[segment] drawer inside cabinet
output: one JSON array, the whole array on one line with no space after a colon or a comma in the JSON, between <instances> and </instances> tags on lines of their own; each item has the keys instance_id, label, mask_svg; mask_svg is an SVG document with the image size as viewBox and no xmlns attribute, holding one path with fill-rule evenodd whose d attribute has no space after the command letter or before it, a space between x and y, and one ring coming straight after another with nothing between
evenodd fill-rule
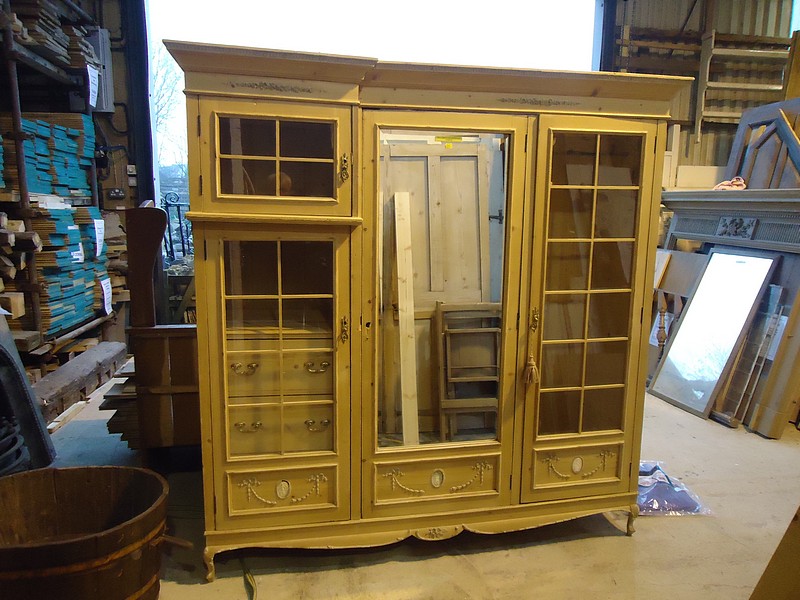
<instances>
[{"instance_id":1,"label":"drawer inside cabinet","mask_svg":"<svg viewBox=\"0 0 800 600\"><path fill-rule=\"evenodd\" d=\"M539 449L534 451L533 488L538 489L592 483L615 481L620 480L619 467L622 447L618 444L561 448Z\"/></svg>"},{"instance_id":2,"label":"drawer inside cabinet","mask_svg":"<svg viewBox=\"0 0 800 600\"><path fill-rule=\"evenodd\" d=\"M290 403L285 405L235 406L229 408L228 426L229 453L231 458L271 454L281 454L297 452L332 452L334 448L333 404L294 404Z\"/></svg>"},{"instance_id":3,"label":"drawer inside cabinet","mask_svg":"<svg viewBox=\"0 0 800 600\"><path fill-rule=\"evenodd\" d=\"M334 378L333 352L329 351L298 350L279 353L262 353L240 352L227 354L226 366L228 398L268 396L326 395L331 396L333 392Z\"/></svg>"}]
</instances>

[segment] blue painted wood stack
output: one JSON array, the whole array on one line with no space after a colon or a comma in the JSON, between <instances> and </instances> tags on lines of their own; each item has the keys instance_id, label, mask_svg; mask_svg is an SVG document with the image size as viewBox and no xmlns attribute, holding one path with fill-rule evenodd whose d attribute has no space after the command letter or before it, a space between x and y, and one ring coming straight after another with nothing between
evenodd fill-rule
<instances>
[{"instance_id":1,"label":"blue painted wood stack","mask_svg":"<svg viewBox=\"0 0 800 600\"><path fill-rule=\"evenodd\" d=\"M73 198L87 198L92 196L89 176L95 149L95 127L91 116L78 113L25 113L21 122L23 133L32 136L23 142L28 188L31 194L51 194ZM13 141L8 136L3 140L6 188L19 190L16 149ZM12 122L9 114L0 114L0 134L12 132Z\"/></svg>"},{"instance_id":2,"label":"blue painted wood stack","mask_svg":"<svg viewBox=\"0 0 800 600\"><path fill-rule=\"evenodd\" d=\"M108 269L107 246L104 239L105 224L100 210L95 207L77 207L74 217L75 223L79 226L85 254L84 268L91 276L93 283L93 309L100 314L107 314L107 310L110 304L111 287Z\"/></svg>"},{"instance_id":3,"label":"blue painted wood stack","mask_svg":"<svg viewBox=\"0 0 800 600\"><path fill-rule=\"evenodd\" d=\"M49 142L52 158L53 192L59 196L66 197L77 195L82 196L91 196L91 191L86 170L81 166L78 154L80 131L63 125L53 124L51 128L52 132Z\"/></svg>"},{"instance_id":4,"label":"blue painted wood stack","mask_svg":"<svg viewBox=\"0 0 800 600\"><path fill-rule=\"evenodd\" d=\"M22 133L30 135L29 139L23 140L23 148L25 156L26 177L29 193L52 194L52 185L51 162L49 145L50 129L49 123L43 121L24 118L21 121ZM17 166L17 155L15 142L6 135L3 140L4 154L4 177L8 188L19 189L20 181ZM2 114L0 118L0 132L7 134L13 130L10 114Z\"/></svg>"},{"instance_id":5,"label":"blue painted wood stack","mask_svg":"<svg viewBox=\"0 0 800 600\"><path fill-rule=\"evenodd\" d=\"M61 331L81 324L94 316L94 270L86 268L86 254L79 225L75 223L74 217L75 209L66 206L62 208L37 208L36 216L31 219L31 228L41 236L44 248L37 255L38 280L41 284L42 291L40 298L42 323L41 330L45 336L54 335Z\"/></svg>"}]
</instances>

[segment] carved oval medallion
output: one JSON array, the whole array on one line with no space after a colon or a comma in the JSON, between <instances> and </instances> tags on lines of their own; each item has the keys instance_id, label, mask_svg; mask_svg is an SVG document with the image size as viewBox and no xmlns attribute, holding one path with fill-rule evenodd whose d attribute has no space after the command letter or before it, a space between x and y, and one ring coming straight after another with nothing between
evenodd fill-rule
<instances>
[{"instance_id":1,"label":"carved oval medallion","mask_svg":"<svg viewBox=\"0 0 800 600\"><path fill-rule=\"evenodd\" d=\"M282 500L286 499L291 493L291 485L289 481L285 480L282 480L276 484L275 493L276 497Z\"/></svg>"},{"instance_id":2,"label":"carved oval medallion","mask_svg":"<svg viewBox=\"0 0 800 600\"><path fill-rule=\"evenodd\" d=\"M579 456L574 458L571 465L571 469L574 474L577 474L581 472L583 468L583 458Z\"/></svg>"},{"instance_id":3,"label":"carved oval medallion","mask_svg":"<svg viewBox=\"0 0 800 600\"><path fill-rule=\"evenodd\" d=\"M432 472L430 479L431 486L434 488L440 488L444 482L445 478L444 472L440 469L437 469Z\"/></svg>"}]
</instances>

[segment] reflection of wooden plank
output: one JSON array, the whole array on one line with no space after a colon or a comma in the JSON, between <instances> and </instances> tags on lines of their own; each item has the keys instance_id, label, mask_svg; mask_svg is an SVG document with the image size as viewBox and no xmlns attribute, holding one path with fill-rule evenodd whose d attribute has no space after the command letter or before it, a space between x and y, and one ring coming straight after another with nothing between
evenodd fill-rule
<instances>
[{"instance_id":1,"label":"reflection of wooden plank","mask_svg":"<svg viewBox=\"0 0 800 600\"><path fill-rule=\"evenodd\" d=\"M490 163L486 150L482 147L478 153L477 168L478 192L478 217L480 257L480 299L485 302L491 300L490 263L489 213L489 199L490 195L489 174Z\"/></svg>"},{"instance_id":2,"label":"reflection of wooden plank","mask_svg":"<svg viewBox=\"0 0 800 600\"><path fill-rule=\"evenodd\" d=\"M379 372L383 373L383 377L379 382L378 394L382 401L381 415L384 423L384 432L389 433L397 433L396 396L389 392L387 382L394 381L394 375L396 371L395 361L391 359L394 347L394 323L391 319L385 326L382 338L383 352L379 352ZM379 198L376 216L376 223L382 224L375 229L377 236L377 248L382 249L377 253L378 305L382 313L387 307L387 298L395 298L393 290L384 290L384 276L386 244L390 245L391 233L386 231L387 224L384 219L385 201L385 196L383 188L379 192ZM388 172L386 158L380 157L381 181L388 182ZM392 284L394 278L389 276L389 280Z\"/></svg>"},{"instance_id":3,"label":"reflection of wooden plank","mask_svg":"<svg viewBox=\"0 0 800 600\"><path fill-rule=\"evenodd\" d=\"M671 256L669 250L657 249L654 277L654 289L659 289L662 280Z\"/></svg>"},{"instance_id":4,"label":"reflection of wooden plank","mask_svg":"<svg viewBox=\"0 0 800 600\"><path fill-rule=\"evenodd\" d=\"M394 193L396 251L397 255L398 308L399 316L401 394L403 440L406 445L419 443L418 410L416 376L416 347L414 313L414 296L410 209L410 195L406 192Z\"/></svg>"},{"instance_id":5,"label":"reflection of wooden plank","mask_svg":"<svg viewBox=\"0 0 800 600\"><path fill-rule=\"evenodd\" d=\"M441 162L438 156L427 156L428 166L428 200L429 234L430 282L430 292L444 292L444 253L440 251L444 246L444 235L445 237L442 202L441 185Z\"/></svg>"}]
</instances>

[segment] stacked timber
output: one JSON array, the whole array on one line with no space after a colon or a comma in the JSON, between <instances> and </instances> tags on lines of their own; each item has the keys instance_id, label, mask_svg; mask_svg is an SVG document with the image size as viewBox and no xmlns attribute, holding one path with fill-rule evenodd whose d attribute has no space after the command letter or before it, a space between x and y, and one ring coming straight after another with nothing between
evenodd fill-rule
<instances>
[{"instance_id":1,"label":"stacked timber","mask_svg":"<svg viewBox=\"0 0 800 600\"><path fill-rule=\"evenodd\" d=\"M47 141L53 165L52 176L53 181L52 193L65 197L91 197L91 189L89 178L89 172L94 156L96 140L94 122L90 115L75 113L25 113L24 117L46 123L50 126L51 134Z\"/></svg>"},{"instance_id":2,"label":"stacked timber","mask_svg":"<svg viewBox=\"0 0 800 600\"><path fill-rule=\"evenodd\" d=\"M77 144L77 155L80 160L81 166L91 166L91 160L94 156L96 139L94 123L91 115L79 113L69 113L39 112L37 113L25 113L24 117L40 119L54 125L58 125L77 130L78 134L76 138Z\"/></svg>"},{"instance_id":3,"label":"stacked timber","mask_svg":"<svg viewBox=\"0 0 800 600\"><path fill-rule=\"evenodd\" d=\"M42 251L42 243L38 234L33 231L25 231L24 221L8 219L5 213L0 213L0 278L0 292L5 286L9 292L17 292L23 290L17 290L15 279L24 276L23 272L27 267L29 253Z\"/></svg>"},{"instance_id":4,"label":"stacked timber","mask_svg":"<svg viewBox=\"0 0 800 600\"><path fill-rule=\"evenodd\" d=\"M42 237L45 247L36 260L43 291L40 298L43 331L47 336L80 324L93 316L94 294L94 277L84 269L86 255L79 226L75 224L71 208L61 209L39 209L39 215L31 220L33 229Z\"/></svg>"},{"instance_id":5,"label":"stacked timber","mask_svg":"<svg viewBox=\"0 0 800 600\"><path fill-rule=\"evenodd\" d=\"M69 50L70 44L70 38L62 28L59 9L54 3L47 0L13 0L11 4L12 9L24 27L27 33L25 40L29 49L57 65L63 67L70 66L71 59Z\"/></svg>"},{"instance_id":6,"label":"stacked timber","mask_svg":"<svg viewBox=\"0 0 800 600\"><path fill-rule=\"evenodd\" d=\"M73 219L74 209L66 205L58 207L40 207L35 209L31 222L32 231L41 239L42 249L37 256L36 269L40 291L41 333L48 337L85 322L94 316L94 272L84 268L85 254L80 229ZM34 329L33 324L27 318L10 323L12 329ZM25 278L18 277L8 288L24 288Z\"/></svg>"},{"instance_id":7,"label":"stacked timber","mask_svg":"<svg viewBox=\"0 0 800 600\"><path fill-rule=\"evenodd\" d=\"M53 192L61 197L74 196L91 196L91 191L86 169L82 168L78 154L78 140L81 132L75 129L52 123L52 133L49 142L52 158Z\"/></svg>"},{"instance_id":8,"label":"stacked timber","mask_svg":"<svg viewBox=\"0 0 800 600\"><path fill-rule=\"evenodd\" d=\"M25 113L21 121L22 131L30 138L23 141L23 148L25 156L26 176L29 192L33 194L54 194L62 197L87 198L92 196L89 174L95 149L95 129L91 115L67 113ZM3 148L4 178L6 187L19 191L20 181L17 165L16 147L9 135L2 142ZM13 131L11 114L0 114L0 134ZM12 194L11 200L16 201L19 197Z\"/></svg>"},{"instance_id":9,"label":"stacked timber","mask_svg":"<svg viewBox=\"0 0 800 600\"><path fill-rule=\"evenodd\" d=\"M119 215L113 212L105 214L106 220L108 268L114 303L130 302L130 291L127 285L128 264L127 243L127 237L119 222Z\"/></svg>"},{"instance_id":10,"label":"stacked timber","mask_svg":"<svg viewBox=\"0 0 800 600\"><path fill-rule=\"evenodd\" d=\"M101 62L97 56L93 46L85 39L88 34L87 30L83 27L70 25L62 28L69 38L69 44L68 51L70 59L70 66L74 68L85 68L88 64L99 69Z\"/></svg>"},{"instance_id":11,"label":"stacked timber","mask_svg":"<svg viewBox=\"0 0 800 600\"><path fill-rule=\"evenodd\" d=\"M141 443L137 399L134 360L132 356L114 375L114 384L104 395L104 399L98 409L103 410L114 411L107 423L107 429L110 434L120 434L121 440L126 442L130 449L141 449Z\"/></svg>"},{"instance_id":12,"label":"stacked timber","mask_svg":"<svg viewBox=\"0 0 800 600\"><path fill-rule=\"evenodd\" d=\"M23 134L28 134L28 139L23 140L24 161L26 172L26 180L29 192L41 194L50 194L52 189L51 161L49 143L51 133L49 123L42 121L23 118L21 124ZM13 140L7 135L3 139L4 155L4 178L8 188L20 189L20 178L18 170L16 146ZM10 114L0 114L0 132L7 134L13 131L12 119Z\"/></svg>"},{"instance_id":13,"label":"stacked timber","mask_svg":"<svg viewBox=\"0 0 800 600\"><path fill-rule=\"evenodd\" d=\"M91 275L93 283L93 309L95 313L106 314L111 313L112 289L108 268L107 247L104 239L105 225L104 219L99 209L95 207L78 207L75 212L74 219L80 230L85 254L84 270Z\"/></svg>"}]
</instances>

